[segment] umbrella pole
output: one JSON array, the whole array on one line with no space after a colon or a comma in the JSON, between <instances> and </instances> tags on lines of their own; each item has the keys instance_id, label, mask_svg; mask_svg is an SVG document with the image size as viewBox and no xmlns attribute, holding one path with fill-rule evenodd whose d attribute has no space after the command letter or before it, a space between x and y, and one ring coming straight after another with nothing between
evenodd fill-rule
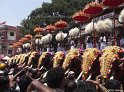
<instances>
[{"instance_id":1,"label":"umbrella pole","mask_svg":"<svg viewBox=\"0 0 124 92\"><path fill-rule=\"evenodd\" d=\"M114 10L114 45L116 45L116 32L115 27L116 23L115 12Z\"/></svg>"},{"instance_id":2,"label":"umbrella pole","mask_svg":"<svg viewBox=\"0 0 124 92\"><path fill-rule=\"evenodd\" d=\"M82 38L81 33L81 23L79 24L80 28L80 32L79 30L80 34L79 32L80 42L80 48L82 48L82 40L81 36Z\"/></svg>"},{"instance_id":3,"label":"umbrella pole","mask_svg":"<svg viewBox=\"0 0 124 92\"><path fill-rule=\"evenodd\" d=\"M94 28L94 18L93 21L93 32L94 38L93 43L95 49L96 47L96 36Z\"/></svg>"}]
</instances>

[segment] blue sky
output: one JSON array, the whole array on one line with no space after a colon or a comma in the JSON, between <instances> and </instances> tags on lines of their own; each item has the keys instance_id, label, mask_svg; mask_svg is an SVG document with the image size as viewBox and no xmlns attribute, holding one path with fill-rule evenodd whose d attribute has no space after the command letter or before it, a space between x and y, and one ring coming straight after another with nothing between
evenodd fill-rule
<instances>
[{"instance_id":1,"label":"blue sky","mask_svg":"<svg viewBox=\"0 0 124 92\"><path fill-rule=\"evenodd\" d=\"M31 11L39 7L41 7L43 1L44 2L51 2L51 0L0 0L0 23L6 21L6 24L9 25L15 26L20 25L21 21L29 15Z\"/></svg>"}]
</instances>

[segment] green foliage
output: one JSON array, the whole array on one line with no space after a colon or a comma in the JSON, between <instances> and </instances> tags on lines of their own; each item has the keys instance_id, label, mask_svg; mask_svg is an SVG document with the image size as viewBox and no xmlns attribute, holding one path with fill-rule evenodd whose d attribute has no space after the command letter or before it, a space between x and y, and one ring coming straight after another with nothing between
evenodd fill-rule
<instances>
[{"instance_id":1,"label":"green foliage","mask_svg":"<svg viewBox=\"0 0 124 92\"><path fill-rule=\"evenodd\" d=\"M71 23L71 25L74 25L74 22L72 18L72 15L76 12L83 9L84 6L88 3L94 0L52 0L52 3L43 3L42 6L43 7L37 8L31 12L27 19L24 19L21 24L23 26L22 31L23 35L27 34L28 33L32 33L36 25L41 25L39 26L44 27L49 24L53 24L57 21L61 19L62 19L68 22L69 23Z\"/></svg>"}]
</instances>

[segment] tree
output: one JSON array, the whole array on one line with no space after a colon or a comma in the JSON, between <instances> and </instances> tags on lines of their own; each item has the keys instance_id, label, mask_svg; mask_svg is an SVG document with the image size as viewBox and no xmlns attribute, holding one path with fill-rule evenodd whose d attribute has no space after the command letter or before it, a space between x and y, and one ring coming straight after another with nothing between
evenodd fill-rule
<instances>
[{"instance_id":1,"label":"tree","mask_svg":"<svg viewBox=\"0 0 124 92\"><path fill-rule=\"evenodd\" d=\"M23 25L22 32L24 36L25 34L30 32L31 33L32 33L35 27L35 25L39 25L43 27L47 26L45 25L53 24L57 21L61 19L62 19L68 22L69 23L71 23L71 25L74 25L74 22L72 18L72 15L76 12L82 9L83 9L84 6L88 3L92 1L93 0L52 0L52 3L43 3L42 6L43 7L37 8L31 12L27 19L24 19L21 23L22 27Z\"/></svg>"}]
</instances>

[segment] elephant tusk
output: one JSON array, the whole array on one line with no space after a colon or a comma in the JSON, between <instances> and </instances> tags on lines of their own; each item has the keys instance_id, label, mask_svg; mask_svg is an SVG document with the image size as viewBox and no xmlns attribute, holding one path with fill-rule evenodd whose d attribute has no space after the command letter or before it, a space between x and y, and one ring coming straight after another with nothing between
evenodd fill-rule
<instances>
[{"instance_id":1,"label":"elephant tusk","mask_svg":"<svg viewBox=\"0 0 124 92\"><path fill-rule=\"evenodd\" d=\"M70 67L65 73L65 75L70 71Z\"/></svg>"},{"instance_id":2,"label":"elephant tusk","mask_svg":"<svg viewBox=\"0 0 124 92\"><path fill-rule=\"evenodd\" d=\"M34 66L32 65L28 68L32 68Z\"/></svg>"},{"instance_id":3,"label":"elephant tusk","mask_svg":"<svg viewBox=\"0 0 124 92\"><path fill-rule=\"evenodd\" d=\"M114 76L111 76L110 79L114 79Z\"/></svg>"},{"instance_id":4,"label":"elephant tusk","mask_svg":"<svg viewBox=\"0 0 124 92\"><path fill-rule=\"evenodd\" d=\"M90 74L88 78L85 80L87 81L91 79L92 74Z\"/></svg>"},{"instance_id":5,"label":"elephant tusk","mask_svg":"<svg viewBox=\"0 0 124 92\"><path fill-rule=\"evenodd\" d=\"M83 73L82 71L77 78L76 81L76 82L80 79Z\"/></svg>"},{"instance_id":6,"label":"elephant tusk","mask_svg":"<svg viewBox=\"0 0 124 92\"><path fill-rule=\"evenodd\" d=\"M43 68L43 66L41 66L40 70L44 69Z\"/></svg>"}]
</instances>

